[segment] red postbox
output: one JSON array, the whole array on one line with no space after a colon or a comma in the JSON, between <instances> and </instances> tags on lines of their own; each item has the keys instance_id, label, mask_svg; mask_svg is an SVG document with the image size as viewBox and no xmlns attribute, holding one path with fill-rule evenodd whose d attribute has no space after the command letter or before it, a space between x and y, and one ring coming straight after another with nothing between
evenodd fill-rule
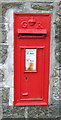
<instances>
[{"instance_id":1,"label":"red postbox","mask_svg":"<svg viewBox=\"0 0 61 120\"><path fill-rule=\"evenodd\" d=\"M48 105L48 95L49 77L49 73L50 49L50 16L51 16L50 14L34 13L15 13L14 16L14 105L17 106L22 106L39 105Z\"/></svg>"}]
</instances>

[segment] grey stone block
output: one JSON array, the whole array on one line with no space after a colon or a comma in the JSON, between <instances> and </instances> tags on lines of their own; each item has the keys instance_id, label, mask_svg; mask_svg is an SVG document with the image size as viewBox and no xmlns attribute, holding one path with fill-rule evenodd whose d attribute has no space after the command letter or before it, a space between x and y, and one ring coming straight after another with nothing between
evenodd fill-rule
<instances>
[{"instance_id":1,"label":"grey stone block","mask_svg":"<svg viewBox=\"0 0 61 120\"><path fill-rule=\"evenodd\" d=\"M0 27L1 29L5 29L5 27L4 23L0 23Z\"/></svg>"},{"instance_id":2,"label":"grey stone block","mask_svg":"<svg viewBox=\"0 0 61 120\"><path fill-rule=\"evenodd\" d=\"M40 3L34 2L36 3L32 3L31 7L34 9L38 10L42 10L49 11L53 9L53 7L52 3L47 3L49 2L44 3L38 2Z\"/></svg>"},{"instance_id":3,"label":"grey stone block","mask_svg":"<svg viewBox=\"0 0 61 120\"><path fill-rule=\"evenodd\" d=\"M7 57L7 45L0 45L0 63L4 63Z\"/></svg>"},{"instance_id":4,"label":"grey stone block","mask_svg":"<svg viewBox=\"0 0 61 120\"><path fill-rule=\"evenodd\" d=\"M2 90L0 90L0 119L2 119L3 112L2 109Z\"/></svg>"},{"instance_id":5,"label":"grey stone block","mask_svg":"<svg viewBox=\"0 0 61 120\"><path fill-rule=\"evenodd\" d=\"M28 114L29 112L28 117L31 118L38 118L40 114L40 118L42 118L42 116L45 117L45 113L41 110L41 106L31 106L33 107L29 107Z\"/></svg>"},{"instance_id":6,"label":"grey stone block","mask_svg":"<svg viewBox=\"0 0 61 120\"><path fill-rule=\"evenodd\" d=\"M54 105L56 106L52 105L50 106L39 106L29 107L29 109L28 114L29 112L28 117L31 118L55 118L59 117L59 105Z\"/></svg>"},{"instance_id":7,"label":"grey stone block","mask_svg":"<svg viewBox=\"0 0 61 120\"><path fill-rule=\"evenodd\" d=\"M7 106L3 106L3 118L24 118L24 107L13 107L9 106L11 107Z\"/></svg>"},{"instance_id":8,"label":"grey stone block","mask_svg":"<svg viewBox=\"0 0 61 120\"><path fill-rule=\"evenodd\" d=\"M2 15L2 4L0 4L0 15Z\"/></svg>"},{"instance_id":9,"label":"grey stone block","mask_svg":"<svg viewBox=\"0 0 61 120\"><path fill-rule=\"evenodd\" d=\"M2 32L0 30L0 42L2 42Z\"/></svg>"},{"instance_id":10,"label":"grey stone block","mask_svg":"<svg viewBox=\"0 0 61 120\"><path fill-rule=\"evenodd\" d=\"M2 106L1 108L0 106L0 120L2 120L3 116Z\"/></svg>"},{"instance_id":11,"label":"grey stone block","mask_svg":"<svg viewBox=\"0 0 61 120\"><path fill-rule=\"evenodd\" d=\"M4 81L3 80L4 75L3 70L0 69L0 82Z\"/></svg>"},{"instance_id":12,"label":"grey stone block","mask_svg":"<svg viewBox=\"0 0 61 120\"><path fill-rule=\"evenodd\" d=\"M61 19L58 15L56 18L56 23L55 21L56 26L55 33L56 42L59 43L61 40Z\"/></svg>"},{"instance_id":13,"label":"grey stone block","mask_svg":"<svg viewBox=\"0 0 61 120\"><path fill-rule=\"evenodd\" d=\"M8 27L8 23L0 23L0 30L2 33L2 40L4 36L5 37L4 35L3 37L3 32L7 32ZM6 28L7 28L7 29L6 30Z\"/></svg>"},{"instance_id":14,"label":"grey stone block","mask_svg":"<svg viewBox=\"0 0 61 120\"><path fill-rule=\"evenodd\" d=\"M58 62L61 64L61 41L56 47L55 52L55 56Z\"/></svg>"},{"instance_id":15,"label":"grey stone block","mask_svg":"<svg viewBox=\"0 0 61 120\"><path fill-rule=\"evenodd\" d=\"M0 90L0 108L2 105L2 90Z\"/></svg>"},{"instance_id":16,"label":"grey stone block","mask_svg":"<svg viewBox=\"0 0 61 120\"><path fill-rule=\"evenodd\" d=\"M0 15L0 23L2 23L2 15Z\"/></svg>"},{"instance_id":17,"label":"grey stone block","mask_svg":"<svg viewBox=\"0 0 61 120\"><path fill-rule=\"evenodd\" d=\"M13 107L13 117L18 118L24 118L24 115L25 107L17 106L19 107Z\"/></svg>"},{"instance_id":18,"label":"grey stone block","mask_svg":"<svg viewBox=\"0 0 61 120\"><path fill-rule=\"evenodd\" d=\"M7 10L11 8L18 7L18 8L23 5L24 2L21 1L20 3L16 2L11 3L13 2L8 3L10 2L4 3L3 2L2 9L2 15L4 16Z\"/></svg>"},{"instance_id":19,"label":"grey stone block","mask_svg":"<svg viewBox=\"0 0 61 120\"><path fill-rule=\"evenodd\" d=\"M8 3L13 2L11 3L16 2L22 2L22 0L7 0L9 1L5 0L2 0L1 3ZM48 2L49 1L50 2L54 0L41 0L43 2ZM29 1L38 2L36 1L40 2L40 0L29 0ZM27 2L27 0L23 0L26 2Z\"/></svg>"},{"instance_id":20,"label":"grey stone block","mask_svg":"<svg viewBox=\"0 0 61 120\"><path fill-rule=\"evenodd\" d=\"M2 82L2 75L0 75L0 82Z\"/></svg>"},{"instance_id":21,"label":"grey stone block","mask_svg":"<svg viewBox=\"0 0 61 120\"><path fill-rule=\"evenodd\" d=\"M8 106L9 102L9 88L3 88L2 91L2 105L4 106Z\"/></svg>"},{"instance_id":22,"label":"grey stone block","mask_svg":"<svg viewBox=\"0 0 61 120\"><path fill-rule=\"evenodd\" d=\"M13 118L13 107L7 106L2 106L3 114L3 118Z\"/></svg>"},{"instance_id":23,"label":"grey stone block","mask_svg":"<svg viewBox=\"0 0 61 120\"><path fill-rule=\"evenodd\" d=\"M6 39L7 35L6 31L4 31L6 32L2 31L2 42L6 42Z\"/></svg>"}]
</instances>

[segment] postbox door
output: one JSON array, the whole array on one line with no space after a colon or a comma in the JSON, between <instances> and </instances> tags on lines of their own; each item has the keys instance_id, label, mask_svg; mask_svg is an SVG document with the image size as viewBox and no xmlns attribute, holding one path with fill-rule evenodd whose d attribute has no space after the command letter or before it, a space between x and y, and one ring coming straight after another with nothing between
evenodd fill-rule
<instances>
[{"instance_id":1,"label":"postbox door","mask_svg":"<svg viewBox=\"0 0 61 120\"><path fill-rule=\"evenodd\" d=\"M42 95L43 91L43 81L44 73L43 75L44 71L44 46L40 47L41 46L37 47L33 46L32 48L32 46L28 47L27 45L27 47L23 46L25 47L20 47L21 58L20 62L21 60L20 64L21 62L20 67L20 80L21 78L20 85L20 100L42 100L43 98L43 93Z\"/></svg>"}]
</instances>

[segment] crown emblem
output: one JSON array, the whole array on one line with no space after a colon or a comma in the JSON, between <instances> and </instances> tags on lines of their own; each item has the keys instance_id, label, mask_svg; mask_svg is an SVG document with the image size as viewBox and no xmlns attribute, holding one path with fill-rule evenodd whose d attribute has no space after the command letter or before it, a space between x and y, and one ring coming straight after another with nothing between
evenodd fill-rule
<instances>
[{"instance_id":1,"label":"crown emblem","mask_svg":"<svg viewBox=\"0 0 61 120\"><path fill-rule=\"evenodd\" d=\"M36 21L34 18L32 18L28 20L29 25L31 26L35 25Z\"/></svg>"}]
</instances>

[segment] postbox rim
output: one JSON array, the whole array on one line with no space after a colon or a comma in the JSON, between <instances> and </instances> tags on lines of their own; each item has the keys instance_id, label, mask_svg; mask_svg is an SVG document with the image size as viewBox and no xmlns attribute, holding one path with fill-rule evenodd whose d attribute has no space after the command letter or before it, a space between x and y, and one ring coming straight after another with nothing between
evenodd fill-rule
<instances>
[{"instance_id":1,"label":"postbox rim","mask_svg":"<svg viewBox=\"0 0 61 120\"><path fill-rule=\"evenodd\" d=\"M34 13L22 13L16 12L13 14L18 15L39 15L46 16L50 16L52 14L50 13L36 13L38 14Z\"/></svg>"},{"instance_id":2,"label":"postbox rim","mask_svg":"<svg viewBox=\"0 0 61 120\"><path fill-rule=\"evenodd\" d=\"M24 33L22 34L26 33L39 34L47 34L47 30L45 29L38 29L40 30L36 29L25 29L27 30L22 29L18 29L17 32L20 33Z\"/></svg>"}]
</instances>

